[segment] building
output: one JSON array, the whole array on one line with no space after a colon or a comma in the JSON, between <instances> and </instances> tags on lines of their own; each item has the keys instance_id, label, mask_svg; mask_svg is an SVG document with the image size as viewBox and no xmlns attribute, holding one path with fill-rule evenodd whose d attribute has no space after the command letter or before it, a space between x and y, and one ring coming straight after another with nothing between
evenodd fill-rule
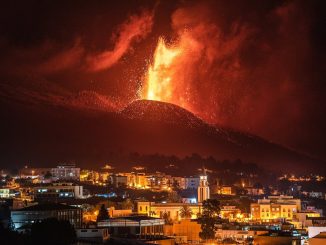
<instances>
[{"instance_id":1,"label":"building","mask_svg":"<svg viewBox=\"0 0 326 245\"><path fill-rule=\"evenodd\" d=\"M326 217L306 217L306 219L305 223L307 227L326 227Z\"/></svg>"},{"instance_id":2,"label":"building","mask_svg":"<svg viewBox=\"0 0 326 245\"><path fill-rule=\"evenodd\" d=\"M90 170L84 169L80 171L80 181L83 182L88 182L94 184L95 184L99 183L100 179L100 175L99 172L92 170Z\"/></svg>"},{"instance_id":3,"label":"building","mask_svg":"<svg viewBox=\"0 0 326 245\"><path fill-rule=\"evenodd\" d=\"M308 234L309 238L312 238L323 232L326 233L326 226L310 226L312 227L308 227Z\"/></svg>"},{"instance_id":4,"label":"building","mask_svg":"<svg viewBox=\"0 0 326 245\"><path fill-rule=\"evenodd\" d=\"M198 202L201 203L206 200L210 198L210 190L208 184L207 177L205 169L203 175L200 176L200 182L198 188Z\"/></svg>"},{"instance_id":5,"label":"building","mask_svg":"<svg viewBox=\"0 0 326 245\"><path fill-rule=\"evenodd\" d=\"M166 225L164 228L164 235L168 236L173 237L177 240L181 240L182 237L182 239L184 244L191 243L199 243L200 239L199 234L201 231L201 224L198 223L197 220L184 219L174 223L170 225Z\"/></svg>"},{"instance_id":6,"label":"building","mask_svg":"<svg viewBox=\"0 0 326 245\"><path fill-rule=\"evenodd\" d=\"M259 235L254 237L254 243L252 244L263 245L277 244L280 245L301 245L301 238L300 234L293 232L274 231L276 232L270 232L267 234Z\"/></svg>"},{"instance_id":7,"label":"building","mask_svg":"<svg viewBox=\"0 0 326 245\"><path fill-rule=\"evenodd\" d=\"M264 222L268 222L272 220L279 219L284 219L292 221L294 214L301 210L301 199L295 199L291 196L270 196L266 199L258 199L258 203L251 203L251 216L253 220L258 220Z\"/></svg>"},{"instance_id":8,"label":"building","mask_svg":"<svg viewBox=\"0 0 326 245\"><path fill-rule=\"evenodd\" d=\"M184 177L172 177L172 185L174 188L181 189L186 189L186 181Z\"/></svg>"},{"instance_id":9,"label":"building","mask_svg":"<svg viewBox=\"0 0 326 245\"><path fill-rule=\"evenodd\" d=\"M147 178L148 182L148 187L152 189L153 190L159 190L157 191L166 190L170 190L173 185L173 183L172 176L168 175L165 174L160 172L156 172L156 173L151 175Z\"/></svg>"},{"instance_id":10,"label":"building","mask_svg":"<svg viewBox=\"0 0 326 245\"><path fill-rule=\"evenodd\" d=\"M230 220L231 221L236 221L234 220L242 221L240 220L244 218L244 215L242 214L240 209L235 206L225 205L221 207L221 211L220 212L221 218Z\"/></svg>"},{"instance_id":11,"label":"building","mask_svg":"<svg viewBox=\"0 0 326 245\"><path fill-rule=\"evenodd\" d=\"M235 242L231 244L248 244L248 241L253 240L253 238L254 236L264 234L269 232L267 231L256 231L252 230L234 229L217 229L216 233L216 237L218 241L222 243L228 240L235 241Z\"/></svg>"},{"instance_id":12,"label":"building","mask_svg":"<svg viewBox=\"0 0 326 245\"><path fill-rule=\"evenodd\" d=\"M326 232L322 232L317 235L313 237L308 239L309 245L322 245L326 244Z\"/></svg>"},{"instance_id":13,"label":"building","mask_svg":"<svg viewBox=\"0 0 326 245\"><path fill-rule=\"evenodd\" d=\"M0 191L0 198L12 198L17 197L21 194L20 193L18 190L10 188L1 188Z\"/></svg>"},{"instance_id":14,"label":"building","mask_svg":"<svg viewBox=\"0 0 326 245\"><path fill-rule=\"evenodd\" d=\"M47 199L68 198L83 198L83 186L75 185L71 183L55 183L51 185L34 187L33 191L34 195L34 198L39 199Z\"/></svg>"},{"instance_id":15,"label":"building","mask_svg":"<svg viewBox=\"0 0 326 245\"><path fill-rule=\"evenodd\" d=\"M152 237L152 238L159 237L163 237L163 227L165 223L164 220L146 216L125 216L127 217L109 218L111 219L101 221L97 223L98 227L105 228L109 228L109 233L113 236L124 236L122 237L135 236L145 239Z\"/></svg>"},{"instance_id":16,"label":"building","mask_svg":"<svg viewBox=\"0 0 326 245\"><path fill-rule=\"evenodd\" d=\"M82 221L82 210L78 208L61 204L47 203L45 204L40 204L27 207L22 209L11 211L11 218L14 225L16 229L18 229L26 225L34 223L42 220L48 218L56 218L59 220L66 220L70 222L75 228L81 227Z\"/></svg>"},{"instance_id":17,"label":"building","mask_svg":"<svg viewBox=\"0 0 326 245\"><path fill-rule=\"evenodd\" d=\"M25 167L19 170L19 178L24 179L24 178L28 178L32 179L37 178L41 176L45 176L47 173L51 173L51 168L30 168L27 166L25 166Z\"/></svg>"},{"instance_id":18,"label":"building","mask_svg":"<svg viewBox=\"0 0 326 245\"><path fill-rule=\"evenodd\" d=\"M218 188L217 193L221 195L235 195L234 188L231 186L221 186L219 187Z\"/></svg>"},{"instance_id":19,"label":"building","mask_svg":"<svg viewBox=\"0 0 326 245\"><path fill-rule=\"evenodd\" d=\"M197 202L197 198L193 197L184 197L181 199L182 203L189 203L196 204Z\"/></svg>"},{"instance_id":20,"label":"building","mask_svg":"<svg viewBox=\"0 0 326 245\"><path fill-rule=\"evenodd\" d=\"M149 176L148 176L144 173L136 173L135 176L135 187L138 188L147 188L149 185Z\"/></svg>"},{"instance_id":21,"label":"building","mask_svg":"<svg viewBox=\"0 0 326 245\"><path fill-rule=\"evenodd\" d=\"M76 229L76 235L78 240L81 241L87 242L102 243L106 242L109 238L109 233L108 229L104 228L84 228L80 229Z\"/></svg>"},{"instance_id":22,"label":"building","mask_svg":"<svg viewBox=\"0 0 326 245\"><path fill-rule=\"evenodd\" d=\"M128 185L128 177L124 175L118 174L117 175L113 175L112 178L112 182L115 187L126 186Z\"/></svg>"},{"instance_id":23,"label":"building","mask_svg":"<svg viewBox=\"0 0 326 245\"><path fill-rule=\"evenodd\" d=\"M115 209L114 207L110 207L108 211L109 211L109 216L112 217L117 217L128 216L132 215L132 209Z\"/></svg>"},{"instance_id":24,"label":"building","mask_svg":"<svg viewBox=\"0 0 326 245\"><path fill-rule=\"evenodd\" d=\"M122 173L114 174L110 176L111 182L113 185L118 186L126 186L134 188L141 189L149 188L150 186L151 181L150 180L151 176L149 176L144 173L137 173L133 172L129 173L127 172Z\"/></svg>"},{"instance_id":25,"label":"building","mask_svg":"<svg viewBox=\"0 0 326 245\"><path fill-rule=\"evenodd\" d=\"M186 217L181 217L182 210L186 207L190 209L191 215L190 219L196 219L202 211L202 202L210 198L210 192L205 171L204 170L204 174L199 177L200 182L197 188L198 198L197 196L198 203L191 201L187 203L165 203L143 202L137 202L137 212L140 214L145 214L152 217L161 218L167 218L174 222Z\"/></svg>"},{"instance_id":26,"label":"building","mask_svg":"<svg viewBox=\"0 0 326 245\"><path fill-rule=\"evenodd\" d=\"M251 187L245 187L246 192L247 190L247 195L256 196L265 194L264 193L264 192L263 188Z\"/></svg>"},{"instance_id":27,"label":"building","mask_svg":"<svg viewBox=\"0 0 326 245\"><path fill-rule=\"evenodd\" d=\"M80 179L80 168L78 168L73 164L61 164L63 165L59 165L55 168L52 168L51 170L52 178L59 180L74 180L79 181Z\"/></svg>"},{"instance_id":28,"label":"building","mask_svg":"<svg viewBox=\"0 0 326 245\"><path fill-rule=\"evenodd\" d=\"M298 228L302 228L306 227L311 223L306 220L312 217L321 217L321 214L319 212L310 210L312 211L304 210L306 211L302 211L296 212L293 216L293 220L298 221L300 224L302 226Z\"/></svg>"},{"instance_id":29,"label":"building","mask_svg":"<svg viewBox=\"0 0 326 245\"><path fill-rule=\"evenodd\" d=\"M181 215L180 217L180 212L183 207L186 206L190 208L192 214L191 219L196 219L198 215L202 212L202 204L200 203L191 203L187 204L181 203L164 203L144 202L138 202L137 205L137 213L142 214L157 218L163 218L165 215L173 221L177 221L182 219Z\"/></svg>"},{"instance_id":30,"label":"building","mask_svg":"<svg viewBox=\"0 0 326 245\"><path fill-rule=\"evenodd\" d=\"M185 177L185 189L198 189L200 183L200 179L199 177L195 177L189 176L191 177Z\"/></svg>"},{"instance_id":31,"label":"building","mask_svg":"<svg viewBox=\"0 0 326 245\"><path fill-rule=\"evenodd\" d=\"M318 192L313 191L309 192L309 197L313 198L317 198L321 199L324 198L324 194L322 192Z\"/></svg>"}]
</instances>

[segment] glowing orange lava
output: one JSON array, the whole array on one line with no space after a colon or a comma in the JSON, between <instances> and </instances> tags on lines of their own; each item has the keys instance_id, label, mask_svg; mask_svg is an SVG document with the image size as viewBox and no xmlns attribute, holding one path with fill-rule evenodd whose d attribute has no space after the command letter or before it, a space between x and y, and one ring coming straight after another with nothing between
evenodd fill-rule
<instances>
[{"instance_id":1,"label":"glowing orange lava","mask_svg":"<svg viewBox=\"0 0 326 245\"><path fill-rule=\"evenodd\" d=\"M154 58L153 62L149 67L145 78L145 82L144 87L142 93L142 98L150 100L156 100L160 101L169 102L173 100L173 85L171 84L174 73L173 65L174 60L179 58L178 57L182 52L181 48L175 47L168 47L165 43L163 38L160 38L154 54Z\"/></svg>"}]
</instances>

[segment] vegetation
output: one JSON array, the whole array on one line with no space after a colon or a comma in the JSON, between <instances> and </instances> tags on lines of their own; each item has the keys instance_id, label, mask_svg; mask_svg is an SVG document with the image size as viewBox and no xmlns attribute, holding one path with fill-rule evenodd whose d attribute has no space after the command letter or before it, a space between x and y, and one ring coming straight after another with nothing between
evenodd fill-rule
<instances>
[{"instance_id":1,"label":"vegetation","mask_svg":"<svg viewBox=\"0 0 326 245\"><path fill-rule=\"evenodd\" d=\"M98 216L97 217L97 221L101 221L104 220L109 219L109 215L107 210L104 204L102 204L100 209L99 212Z\"/></svg>"},{"instance_id":2,"label":"vegetation","mask_svg":"<svg viewBox=\"0 0 326 245\"><path fill-rule=\"evenodd\" d=\"M180 210L180 217L186 219L190 219L193 213L191 209L188 205L184 205Z\"/></svg>"},{"instance_id":3,"label":"vegetation","mask_svg":"<svg viewBox=\"0 0 326 245\"><path fill-rule=\"evenodd\" d=\"M44 176L45 179L48 179L52 178L52 175L48 170Z\"/></svg>"},{"instance_id":4,"label":"vegetation","mask_svg":"<svg viewBox=\"0 0 326 245\"><path fill-rule=\"evenodd\" d=\"M25 235L12 230L7 228L4 228L2 224L0 222L0 232L1 244L4 245L12 245L10 244L20 245L27 244L28 240L28 237Z\"/></svg>"},{"instance_id":5,"label":"vegetation","mask_svg":"<svg viewBox=\"0 0 326 245\"><path fill-rule=\"evenodd\" d=\"M203 202L203 209L202 214L199 220L199 221L201 225L201 230L202 230L199 234L200 238L204 240L214 239L217 228L217 224L219 223L220 217L219 218L220 210L220 203L218 200L214 199L208 199Z\"/></svg>"},{"instance_id":6,"label":"vegetation","mask_svg":"<svg viewBox=\"0 0 326 245\"><path fill-rule=\"evenodd\" d=\"M173 222L170 216L167 212L164 212L162 217L165 221L165 224L170 225L173 223Z\"/></svg>"},{"instance_id":7,"label":"vegetation","mask_svg":"<svg viewBox=\"0 0 326 245\"><path fill-rule=\"evenodd\" d=\"M40 222L34 223L31 227L31 239L33 244L69 244L73 243L76 239L76 233L74 227L68 222L70 221L59 220L55 218L49 218L43 220Z\"/></svg>"},{"instance_id":8,"label":"vegetation","mask_svg":"<svg viewBox=\"0 0 326 245\"><path fill-rule=\"evenodd\" d=\"M8 228L4 228L0 222L0 231L1 245L12 245L10 244L19 245L37 245L41 244L58 245L64 245L73 244L76 240L76 235L74 227L67 221L62 221L55 218L49 218L33 224L30 226L26 226L27 233L23 234Z\"/></svg>"},{"instance_id":9,"label":"vegetation","mask_svg":"<svg viewBox=\"0 0 326 245\"><path fill-rule=\"evenodd\" d=\"M167 198L168 202L177 203L181 202L181 198L179 194L175 191L172 191L168 193L168 197Z\"/></svg>"}]
</instances>

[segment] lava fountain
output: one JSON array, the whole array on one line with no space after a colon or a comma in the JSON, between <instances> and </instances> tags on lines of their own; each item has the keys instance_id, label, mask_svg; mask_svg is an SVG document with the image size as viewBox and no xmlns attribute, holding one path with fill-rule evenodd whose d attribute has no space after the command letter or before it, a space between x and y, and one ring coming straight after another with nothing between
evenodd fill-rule
<instances>
[{"instance_id":1,"label":"lava fountain","mask_svg":"<svg viewBox=\"0 0 326 245\"><path fill-rule=\"evenodd\" d=\"M155 51L154 56L153 63L149 67L145 76L145 83L142 92L142 98L150 100L156 100L160 101L169 102L173 101L173 84L171 84L174 74L174 70L172 67L175 61L182 52L181 48L175 47L168 47L162 37L160 37Z\"/></svg>"}]
</instances>

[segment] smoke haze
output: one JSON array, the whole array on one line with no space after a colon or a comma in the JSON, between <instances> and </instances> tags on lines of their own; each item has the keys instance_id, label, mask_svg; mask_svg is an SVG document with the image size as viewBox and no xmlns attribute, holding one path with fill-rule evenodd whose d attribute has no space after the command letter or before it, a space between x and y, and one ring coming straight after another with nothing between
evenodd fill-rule
<instances>
[{"instance_id":1,"label":"smoke haze","mask_svg":"<svg viewBox=\"0 0 326 245\"><path fill-rule=\"evenodd\" d=\"M144 84L147 70L154 60L154 54L159 38L163 37L168 48L176 48L182 51L169 67L167 73L171 78L170 82L172 94L167 101L183 106L209 122L250 132L301 151L326 159L324 141L326 119L323 99L326 95L324 80L326 67L325 62L324 6L324 1L158 1L145 1L97 2L91 5L89 1L68 2L63 8L61 2L44 1L14 2L6 3L0 11L1 18L0 25L0 79L2 94L12 98L31 96L62 104L85 105L100 105L101 109L107 106L118 110L139 97L138 92Z\"/></svg>"}]
</instances>

